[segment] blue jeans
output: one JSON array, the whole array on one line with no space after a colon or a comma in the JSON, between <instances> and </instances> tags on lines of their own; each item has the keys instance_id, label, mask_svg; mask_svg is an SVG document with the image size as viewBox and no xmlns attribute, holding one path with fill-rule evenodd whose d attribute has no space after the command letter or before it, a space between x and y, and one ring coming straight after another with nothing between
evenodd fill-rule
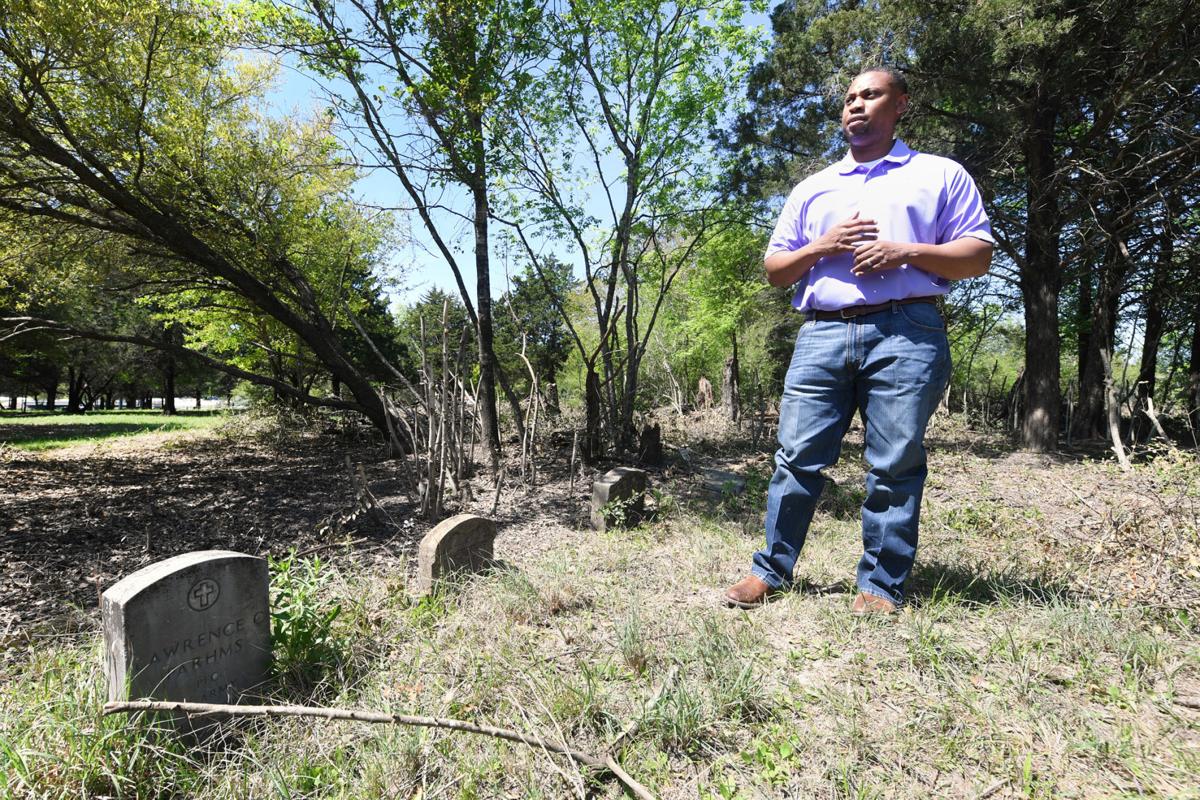
<instances>
[{"instance_id":1,"label":"blue jeans","mask_svg":"<svg viewBox=\"0 0 1200 800\"><path fill-rule=\"evenodd\" d=\"M870 465L862 511L863 554L857 569L858 589L899 604L916 555L920 506L927 469L923 440L927 424L945 389L950 374L950 357L944 322L933 303L913 303L846 320L808 320L800 328L781 400L776 467L769 486L765 521L766 546L754 555L752 572L776 589L788 586L825 480L820 471L836 462L854 411L860 410L865 426L865 456Z\"/></svg>"}]
</instances>

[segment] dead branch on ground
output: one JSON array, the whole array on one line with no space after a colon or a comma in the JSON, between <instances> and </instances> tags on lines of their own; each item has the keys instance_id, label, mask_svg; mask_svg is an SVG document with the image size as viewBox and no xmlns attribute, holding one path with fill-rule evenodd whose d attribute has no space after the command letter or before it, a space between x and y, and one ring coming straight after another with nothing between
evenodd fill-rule
<instances>
[{"instance_id":1,"label":"dead branch on ground","mask_svg":"<svg viewBox=\"0 0 1200 800\"><path fill-rule=\"evenodd\" d=\"M221 715L237 716L302 717L436 728L473 733L518 743L559 754L602 773L611 773L640 800L653 800L653 795L623 770L610 753L603 759L549 739L495 726L479 725L461 720L350 709L292 705L247 705L138 700L108 702L103 709L103 715L156 711L180 713L190 716Z\"/></svg>"}]
</instances>

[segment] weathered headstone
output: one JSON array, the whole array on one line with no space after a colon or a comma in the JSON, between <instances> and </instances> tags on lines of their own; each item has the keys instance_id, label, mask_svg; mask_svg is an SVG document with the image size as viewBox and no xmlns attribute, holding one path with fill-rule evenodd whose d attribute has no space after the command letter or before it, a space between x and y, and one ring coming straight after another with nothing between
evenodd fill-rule
<instances>
[{"instance_id":1,"label":"weathered headstone","mask_svg":"<svg viewBox=\"0 0 1200 800\"><path fill-rule=\"evenodd\" d=\"M481 571L493 563L493 545L496 534L495 524L492 520L471 514L460 514L441 522L422 538L418 551L418 589L421 594L429 593L438 579L452 572L464 571L471 572Z\"/></svg>"},{"instance_id":2,"label":"weathered headstone","mask_svg":"<svg viewBox=\"0 0 1200 800\"><path fill-rule=\"evenodd\" d=\"M664 459L660 424L646 424L639 438L639 448L638 459L641 464L657 468L662 466Z\"/></svg>"},{"instance_id":3,"label":"weathered headstone","mask_svg":"<svg viewBox=\"0 0 1200 800\"><path fill-rule=\"evenodd\" d=\"M264 559L231 551L212 550L183 554L152 564L124 578L102 594L102 615L105 649L105 664L110 700L145 699L230 703L267 679L271 655L268 566Z\"/></svg>"},{"instance_id":4,"label":"weathered headstone","mask_svg":"<svg viewBox=\"0 0 1200 800\"><path fill-rule=\"evenodd\" d=\"M702 468L701 472L703 489L711 493L722 497L740 495L744 493L748 484L745 478L735 473L714 468Z\"/></svg>"},{"instance_id":5,"label":"weathered headstone","mask_svg":"<svg viewBox=\"0 0 1200 800\"><path fill-rule=\"evenodd\" d=\"M644 502L647 485L647 474L642 470L629 467L616 467L593 483L591 503L591 527L598 531L605 531L610 523L632 524L640 519L644 513Z\"/></svg>"}]
</instances>

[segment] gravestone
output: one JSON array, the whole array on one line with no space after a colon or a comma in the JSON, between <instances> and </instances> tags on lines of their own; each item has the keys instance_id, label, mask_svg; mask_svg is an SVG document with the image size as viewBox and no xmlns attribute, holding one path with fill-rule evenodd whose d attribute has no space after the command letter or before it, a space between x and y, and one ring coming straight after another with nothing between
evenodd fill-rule
<instances>
[{"instance_id":1,"label":"gravestone","mask_svg":"<svg viewBox=\"0 0 1200 800\"><path fill-rule=\"evenodd\" d=\"M271 655L268 566L264 559L231 551L213 550L183 554L152 564L122 579L102 594L102 616L105 650L105 666L110 700L149 699L220 703L231 703L267 679Z\"/></svg>"},{"instance_id":2,"label":"gravestone","mask_svg":"<svg viewBox=\"0 0 1200 800\"><path fill-rule=\"evenodd\" d=\"M706 491L718 496L737 496L743 494L748 486L745 478L735 473L714 468L701 468L702 488Z\"/></svg>"},{"instance_id":3,"label":"gravestone","mask_svg":"<svg viewBox=\"0 0 1200 800\"><path fill-rule=\"evenodd\" d=\"M629 467L616 467L593 483L591 503L591 527L598 531L604 531L612 523L634 524L643 516L645 493L647 485L647 474L642 470Z\"/></svg>"},{"instance_id":4,"label":"gravestone","mask_svg":"<svg viewBox=\"0 0 1200 800\"><path fill-rule=\"evenodd\" d=\"M638 460L643 465L657 468L662 466L664 459L660 424L646 424L639 438L639 447Z\"/></svg>"},{"instance_id":5,"label":"gravestone","mask_svg":"<svg viewBox=\"0 0 1200 800\"><path fill-rule=\"evenodd\" d=\"M492 520L471 514L460 514L441 522L422 538L418 552L418 590L420 594L429 594L437 580L453 572L479 572L494 563L493 545L496 534L495 524Z\"/></svg>"}]
</instances>

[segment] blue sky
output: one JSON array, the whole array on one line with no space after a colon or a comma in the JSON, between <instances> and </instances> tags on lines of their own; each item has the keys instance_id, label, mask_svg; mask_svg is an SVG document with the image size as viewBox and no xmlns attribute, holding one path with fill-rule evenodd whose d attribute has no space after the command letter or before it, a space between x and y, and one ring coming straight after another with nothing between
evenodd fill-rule
<instances>
[{"instance_id":1,"label":"blue sky","mask_svg":"<svg viewBox=\"0 0 1200 800\"><path fill-rule=\"evenodd\" d=\"M457 288L451 270L436 252L417 215L398 214L397 219L402 243L395 254L394 263L383 271L399 277L399 283L392 292L393 305L410 304L430 288L439 288L457 295ZM283 63L276 91L268 97L272 114L311 118L324 113L328 104L326 88L319 80L297 68L293 61ZM410 205L409 200L398 180L390 171L379 169L364 174L354 187L355 198L369 205L391 208ZM449 211L436 211L435 222L455 251L465 281L473 296L475 279L470 223ZM506 288L506 268L514 273L521 269L522 261L518 252L502 245L498 234L504 229L494 221L491 226L493 245L491 277L493 296L500 295ZM577 264L581 260L568 249L553 242L542 241L535 244L542 252L551 251L565 262ZM767 14L747 12L743 20L746 27L759 26L765 32L770 30ZM445 197L448 206L456 210L466 211L464 192L447 190ZM601 216L603 192L597 183L592 189L582 187L596 206L587 210ZM602 164L606 173L617 174L618 162L614 158L611 163Z\"/></svg>"}]
</instances>

